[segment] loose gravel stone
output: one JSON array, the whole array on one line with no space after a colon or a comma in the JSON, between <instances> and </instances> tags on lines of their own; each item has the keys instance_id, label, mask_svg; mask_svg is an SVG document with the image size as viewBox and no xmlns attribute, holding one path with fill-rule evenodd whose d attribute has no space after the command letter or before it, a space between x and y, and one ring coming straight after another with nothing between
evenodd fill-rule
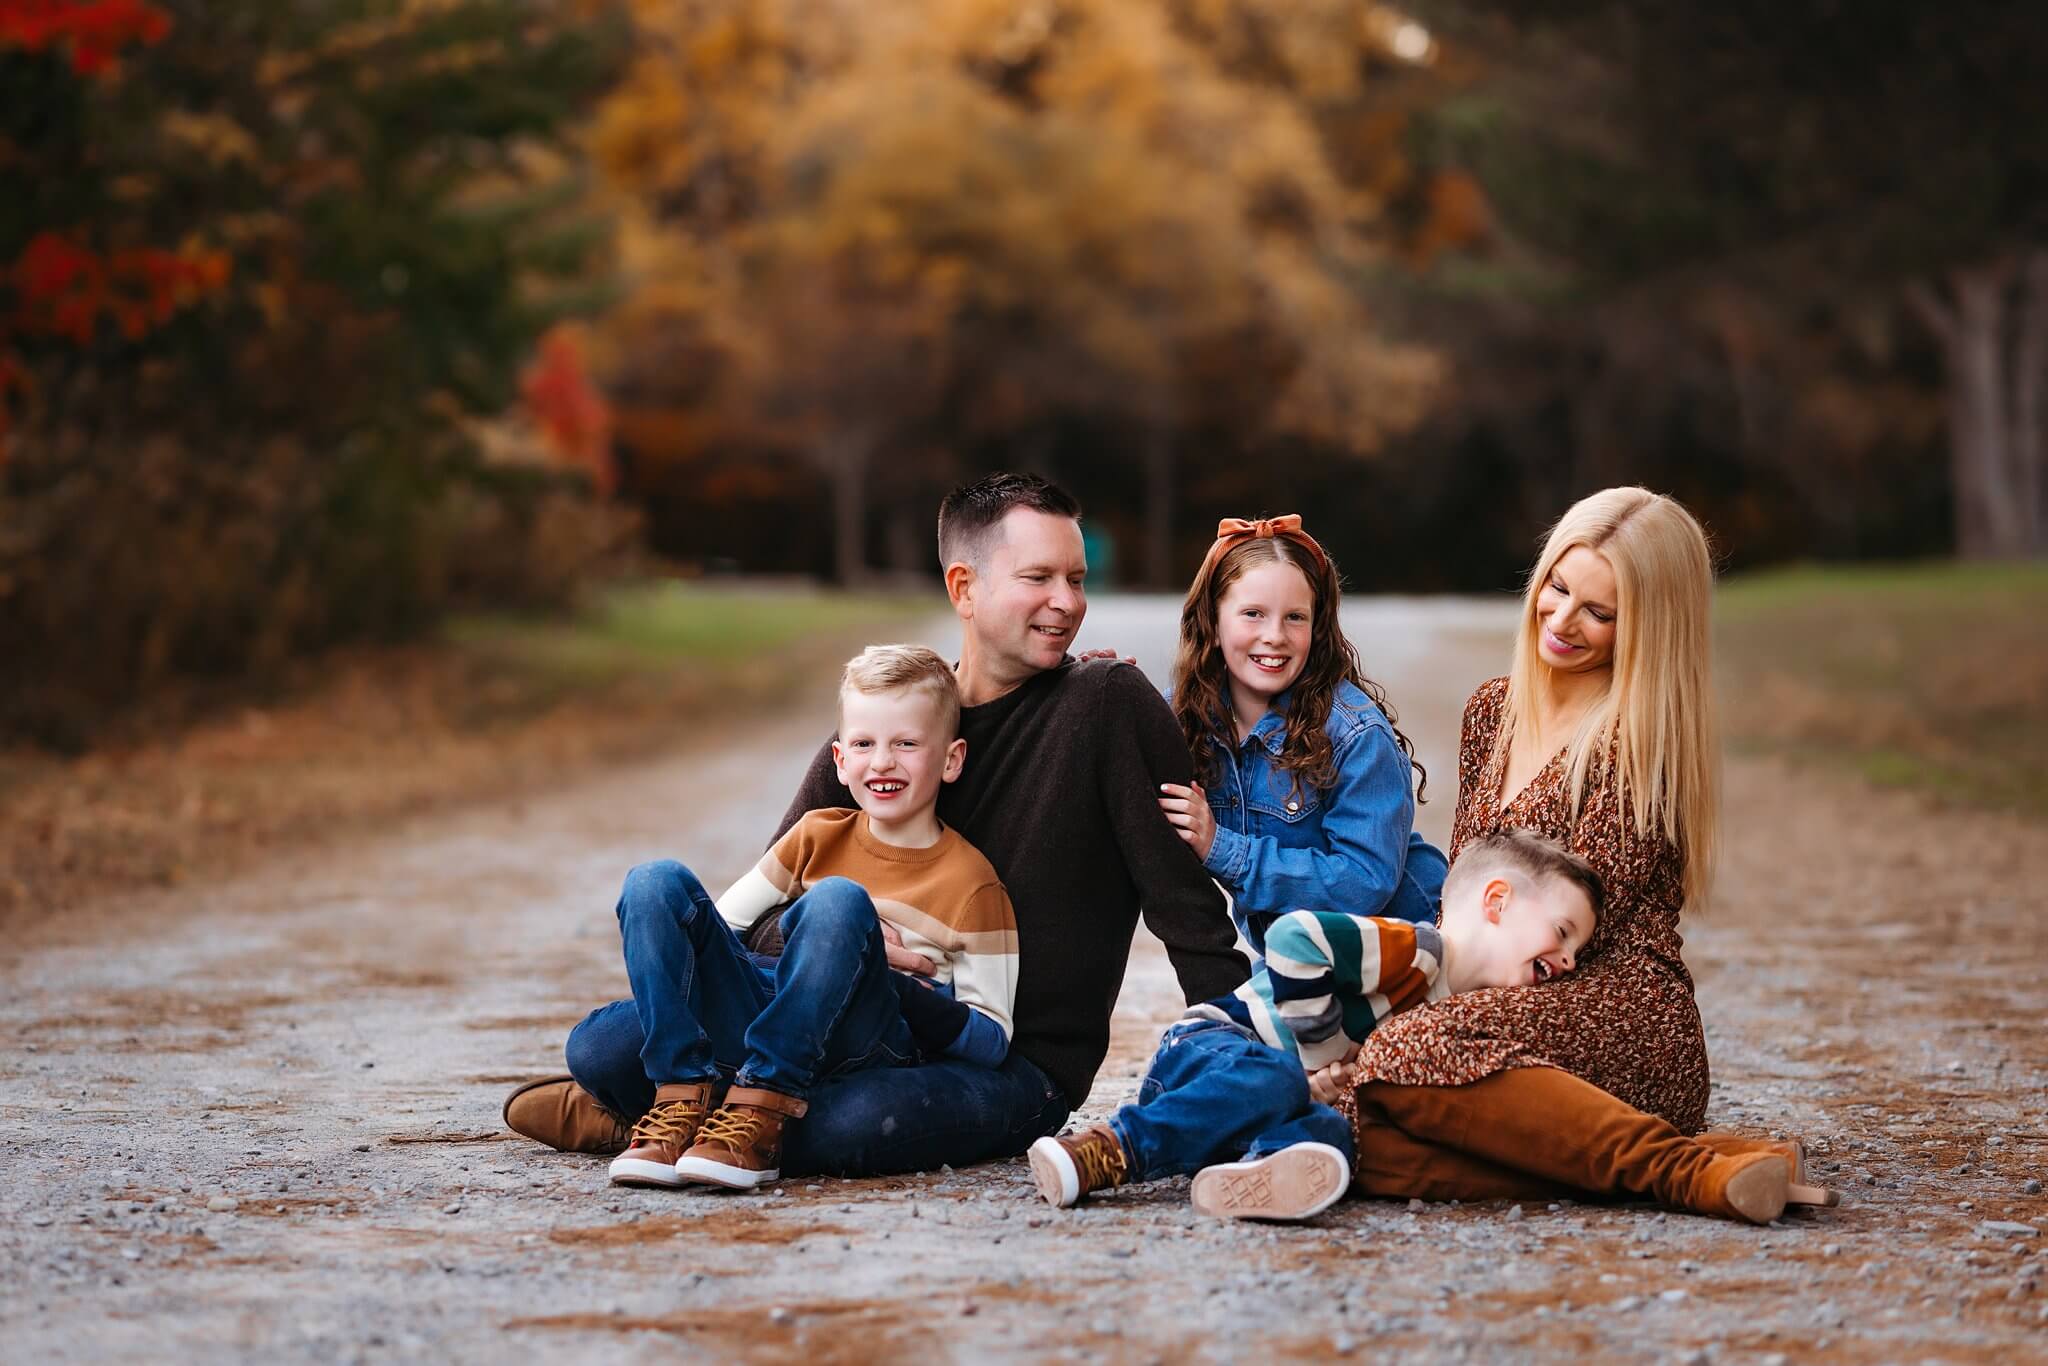
<instances>
[{"instance_id":1,"label":"loose gravel stone","mask_svg":"<svg viewBox=\"0 0 2048 1366\"><path fill-rule=\"evenodd\" d=\"M240 1203L232 1197L223 1195L210 1198L207 1203L207 1208L210 1212L221 1213L232 1212L238 1209Z\"/></svg>"}]
</instances>

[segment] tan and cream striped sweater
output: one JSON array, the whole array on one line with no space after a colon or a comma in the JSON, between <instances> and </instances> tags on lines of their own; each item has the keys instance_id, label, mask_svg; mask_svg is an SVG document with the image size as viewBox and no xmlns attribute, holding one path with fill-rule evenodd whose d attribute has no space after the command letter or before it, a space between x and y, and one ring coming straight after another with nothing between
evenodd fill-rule
<instances>
[{"instance_id":1,"label":"tan and cream striped sweater","mask_svg":"<svg viewBox=\"0 0 2048 1366\"><path fill-rule=\"evenodd\" d=\"M954 999L994 1020L1006 1039L1012 1034L1018 967L1018 935L1011 899L987 859L954 829L944 826L939 840L925 849L900 848L875 839L864 811L830 807L809 812L776 841L756 866L717 899L720 916L740 934L768 913L797 899L810 887L829 877L845 877L865 888L881 920L897 928L906 947L926 957L934 965L933 983L950 989Z\"/></svg>"}]
</instances>

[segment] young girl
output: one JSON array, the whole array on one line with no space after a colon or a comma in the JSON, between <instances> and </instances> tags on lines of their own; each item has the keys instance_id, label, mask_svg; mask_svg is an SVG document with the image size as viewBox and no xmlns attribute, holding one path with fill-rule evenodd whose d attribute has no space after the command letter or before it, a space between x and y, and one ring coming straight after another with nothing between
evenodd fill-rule
<instances>
[{"instance_id":1,"label":"young girl","mask_svg":"<svg viewBox=\"0 0 2048 1366\"><path fill-rule=\"evenodd\" d=\"M1263 956L1262 926L1275 915L1298 909L1432 921L1446 870L1446 858L1413 830L1412 745L1395 727L1382 691L1366 677L1339 624L1339 579L1336 567L1294 515L1250 522L1226 518L1187 593L1172 680L1172 703L1204 783L1162 786L1161 808L1235 902L1233 913L1249 945Z\"/></svg>"}]
</instances>

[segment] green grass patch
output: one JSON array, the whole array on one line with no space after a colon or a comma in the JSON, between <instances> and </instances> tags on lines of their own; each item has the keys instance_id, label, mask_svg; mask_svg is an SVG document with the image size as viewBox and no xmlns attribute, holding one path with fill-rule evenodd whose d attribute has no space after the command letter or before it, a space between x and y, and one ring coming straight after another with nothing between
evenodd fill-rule
<instances>
[{"instance_id":1,"label":"green grass patch","mask_svg":"<svg viewBox=\"0 0 2048 1366\"><path fill-rule=\"evenodd\" d=\"M637 676L737 664L803 640L838 635L862 625L904 622L932 614L935 601L928 595L841 594L815 588L729 587L670 581L615 586L594 596L580 611L562 618L498 614L470 616L451 621L444 632L448 643L496 665L570 686L599 686Z\"/></svg>"},{"instance_id":2,"label":"green grass patch","mask_svg":"<svg viewBox=\"0 0 2048 1366\"><path fill-rule=\"evenodd\" d=\"M1959 802L2048 814L2048 564L1942 564L1796 568L1740 577L1725 584L1718 595L1719 674L1732 742L1741 750L1778 752L1838 764L1882 785L1910 788Z\"/></svg>"}]
</instances>

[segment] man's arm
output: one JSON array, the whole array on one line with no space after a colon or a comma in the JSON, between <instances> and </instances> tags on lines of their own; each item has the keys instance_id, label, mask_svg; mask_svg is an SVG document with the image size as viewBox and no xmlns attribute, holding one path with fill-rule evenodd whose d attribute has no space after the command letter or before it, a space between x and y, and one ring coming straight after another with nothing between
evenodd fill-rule
<instances>
[{"instance_id":1,"label":"man's arm","mask_svg":"<svg viewBox=\"0 0 2048 1366\"><path fill-rule=\"evenodd\" d=\"M839 781L832 755L832 740L828 738L818 751L806 772L792 801L778 825L771 841L778 840L810 810L828 808L854 808L857 804L850 790Z\"/></svg>"},{"instance_id":2,"label":"man's arm","mask_svg":"<svg viewBox=\"0 0 2048 1366\"><path fill-rule=\"evenodd\" d=\"M1167 703L1139 670L1124 665L1085 665L1107 670L1096 734L1102 796L1123 861L1138 892L1146 925L1163 942L1189 1005L1231 992L1249 977L1249 964L1234 947L1236 936L1223 894L1157 805L1160 783L1190 783L1193 763Z\"/></svg>"}]
</instances>

